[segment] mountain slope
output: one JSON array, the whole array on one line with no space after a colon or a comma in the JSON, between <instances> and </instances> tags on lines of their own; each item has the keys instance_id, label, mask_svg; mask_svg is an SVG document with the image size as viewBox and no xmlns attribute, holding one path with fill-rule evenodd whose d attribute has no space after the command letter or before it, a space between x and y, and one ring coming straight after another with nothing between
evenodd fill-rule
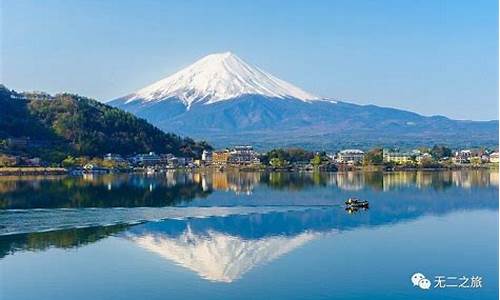
<instances>
[{"instance_id":1,"label":"mountain slope","mask_svg":"<svg viewBox=\"0 0 500 300\"><path fill-rule=\"evenodd\" d=\"M124 102L128 103L136 101L147 102L155 102L169 100L178 100L189 108L196 103L210 104L239 97L248 94L257 94L269 97L282 98L293 98L305 101L315 100L319 98L304 91L255 67L249 65L238 57L230 52L207 55L188 67L170 76L127 96Z\"/></svg>"},{"instance_id":2,"label":"mountain slope","mask_svg":"<svg viewBox=\"0 0 500 300\"><path fill-rule=\"evenodd\" d=\"M251 143L263 149L278 146L306 146L310 148L335 149L342 146L366 146L381 145L416 146L424 144L441 143L457 146L476 145L496 145L498 141L498 121L484 122L458 121L439 116L427 117L406 111L369 105L362 106L350 103L319 98L250 65L233 54L224 53L207 56L190 66L133 94L113 100L108 104L124 109L148 120L160 128L164 130L206 139L218 146L225 146L229 144Z\"/></svg>"},{"instance_id":3,"label":"mountain slope","mask_svg":"<svg viewBox=\"0 0 500 300\"><path fill-rule=\"evenodd\" d=\"M25 93L21 94L9 90L0 85L0 139L23 137L28 137L36 147L28 147L28 151L38 152L45 150L59 151L63 155L70 154L95 156L110 152L126 155L151 151L162 153L170 153L194 156L198 156L206 145L197 143L188 138L182 138L174 134L167 134L147 122L119 109L111 107L91 99L71 94L61 94L53 96L42 94Z\"/></svg>"}]
</instances>

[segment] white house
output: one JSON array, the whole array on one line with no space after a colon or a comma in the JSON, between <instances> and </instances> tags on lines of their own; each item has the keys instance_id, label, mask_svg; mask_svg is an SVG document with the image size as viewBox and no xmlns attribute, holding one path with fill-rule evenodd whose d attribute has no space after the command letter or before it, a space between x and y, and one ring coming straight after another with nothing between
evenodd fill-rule
<instances>
[{"instance_id":1,"label":"white house","mask_svg":"<svg viewBox=\"0 0 500 300\"><path fill-rule=\"evenodd\" d=\"M364 158L365 153L361 150L357 149L346 149L339 152L337 157L337 161L341 163L348 163L352 164L360 162L362 162Z\"/></svg>"},{"instance_id":2,"label":"white house","mask_svg":"<svg viewBox=\"0 0 500 300\"><path fill-rule=\"evenodd\" d=\"M489 161L492 163L499 163L499 152L494 152L489 155Z\"/></svg>"},{"instance_id":3,"label":"white house","mask_svg":"<svg viewBox=\"0 0 500 300\"><path fill-rule=\"evenodd\" d=\"M201 159L203 160L201 161L207 162L211 162L212 160L212 153L211 151L203 150Z\"/></svg>"}]
</instances>

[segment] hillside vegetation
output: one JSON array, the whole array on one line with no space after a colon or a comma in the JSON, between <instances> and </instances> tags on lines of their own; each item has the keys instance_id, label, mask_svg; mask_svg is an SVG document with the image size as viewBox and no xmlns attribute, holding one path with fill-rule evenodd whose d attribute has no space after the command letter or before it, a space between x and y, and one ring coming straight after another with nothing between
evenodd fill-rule
<instances>
[{"instance_id":1,"label":"hillside vegetation","mask_svg":"<svg viewBox=\"0 0 500 300\"><path fill-rule=\"evenodd\" d=\"M195 157L199 156L204 148L211 148L206 142L199 143L189 138L183 138L177 135L164 132L142 119L131 114L89 98L71 94L60 94L53 96L42 93L19 93L8 90L3 84L0 88L0 138L3 142L3 148L8 150L7 143L8 138L29 138L28 146L15 151L42 157L50 161L58 160L69 154L74 155L99 156L109 152L127 155L152 151L156 152Z\"/></svg>"}]
</instances>

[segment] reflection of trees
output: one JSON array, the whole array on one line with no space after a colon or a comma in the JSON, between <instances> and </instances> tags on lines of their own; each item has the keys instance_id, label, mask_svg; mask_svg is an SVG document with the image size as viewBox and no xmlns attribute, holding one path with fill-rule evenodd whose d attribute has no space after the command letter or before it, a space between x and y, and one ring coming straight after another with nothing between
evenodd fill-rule
<instances>
[{"instance_id":1,"label":"reflection of trees","mask_svg":"<svg viewBox=\"0 0 500 300\"><path fill-rule=\"evenodd\" d=\"M441 215L456 211L484 209L498 211L498 188L480 188L471 193L463 193L463 188L451 188L444 193L416 192L415 186L434 189L444 188L469 182L476 184L490 184L495 177L487 172L462 174L454 172L401 173L364 173L353 174L350 178L347 174L327 173L317 175L321 182L328 185L339 185L337 177L344 176L355 181L361 175L365 185L379 190L384 181L391 183L390 188L395 189L408 183L413 188L404 192L377 193L379 197L370 198L370 210L353 215L347 214L342 207L300 208L296 210L258 212L247 214L233 214L209 215L202 218L190 217L171 219L159 222L149 222L133 226L119 225L108 227L98 227L83 229L72 229L41 233L0 236L0 258L10 253L20 250L43 250L50 247L68 248L82 246L123 230L138 237L146 235L158 234L169 239L180 241L191 247L190 235L182 236L188 230L201 238L197 240L203 243L208 241L201 239L215 232L221 234L216 236L233 243L235 237L244 243L275 237L285 238L298 236L304 233L353 230L359 227L387 225L415 219L427 215ZM248 179L256 174L260 174L262 181L267 182L274 180L279 184L280 188L297 187L288 183L298 180L293 174L281 173L272 174L260 173L252 173ZM123 184L141 186L148 191L151 183L147 178L126 179ZM313 174L302 174L303 180L311 186L316 186ZM119 184L114 181L112 191L116 190ZM68 181L68 186L79 186L74 182ZM44 188L43 184L36 184L40 189ZM78 214L77 219L82 221L82 215ZM102 186L107 186L105 179ZM201 176L193 181L201 180ZM194 216L200 216L198 211ZM439 185L439 181L445 182ZM215 250L221 249L215 246Z\"/></svg>"},{"instance_id":2,"label":"reflection of trees","mask_svg":"<svg viewBox=\"0 0 500 300\"><path fill-rule=\"evenodd\" d=\"M52 180L42 179L28 181L24 180L17 181L15 189L0 194L0 208L6 209L19 208L70 208L93 207L135 207L146 206L151 207L171 205L198 197L206 197L210 192L203 191L200 185L186 179L182 176L178 177L175 185L170 185L168 180L163 177L125 176L102 176L89 180L89 178L66 177ZM0 177L0 187L2 182Z\"/></svg>"},{"instance_id":3,"label":"reflection of trees","mask_svg":"<svg viewBox=\"0 0 500 300\"><path fill-rule=\"evenodd\" d=\"M15 181L0 181L0 193L2 194L15 191L17 187L17 185Z\"/></svg>"},{"instance_id":4,"label":"reflection of trees","mask_svg":"<svg viewBox=\"0 0 500 300\"><path fill-rule=\"evenodd\" d=\"M384 174L381 172L365 172L364 175L364 181L366 185L374 189L375 190L382 190L383 188L383 184Z\"/></svg>"},{"instance_id":5,"label":"reflection of trees","mask_svg":"<svg viewBox=\"0 0 500 300\"><path fill-rule=\"evenodd\" d=\"M355 191L365 189L382 190L386 191L411 188L442 190L455 186L465 188L491 186L498 186L498 170L458 170L454 171L424 172L340 172L336 173L320 172L241 172L237 171L188 173L182 172L170 172L166 174L150 177L139 175L88 176L84 178L68 177L57 177L51 178L41 177L0 177L0 208L44 208L113 207L129 207L146 206L153 207L173 205L198 197L205 197L215 190L230 191L238 194L242 193L249 194L260 184L265 185L272 189L296 191L314 187L337 187L342 190Z\"/></svg>"},{"instance_id":6,"label":"reflection of trees","mask_svg":"<svg viewBox=\"0 0 500 300\"><path fill-rule=\"evenodd\" d=\"M261 177L261 182L274 189L283 190L285 189L290 190L301 190L309 187L316 186L326 186L328 183L329 173L316 172L310 173L281 172L271 172L269 173L264 173Z\"/></svg>"},{"instance_id":7,"label":"reflection of trees","mask_svg":"<svg viewBox=\"0 0 500 300\"><path fill-rule=\"evenodd\" d=\"M421 171L411 172L340 172L332 173L324 172L302 173L264 173L260 178L262 183L272 188L277 189L301 190L314 186L335 186L342 190L355 191L370 188L376 190L390 190L414 187L421 188L430 188L436 190L443 190L455 186L466 188L474 186L480 187L494 185L498 185L498 172L486 170L459 170L457 171L431 171L425 172Z\"/></svg>"},{"instance_id":8,"label":"reflection of trees","mask_svg":"<svg viewBox=\"0 0 500 300\"><path fill-rule=\"evenodd\" d=\"M430 171L406 172L395 172L385 173L383 177L383 184L384 190L390 190L413 186L420 188L431 188L435 190L443 190L455 186L464 188L477 187L484 187L492 185L498 185L498 181L494 179L498 177L498 171L472 170L457 170L455 171L444 171L434 172Z\"/></svg>"},{"instance_id":9,"label":"reflection of trees","mask_svg":"<svg viewBox=\"0 0 500 300\"><path fill-rule=\"evenodd\" d=\"M57 231L22 234L7 236L0 236L0 258L12 253L19 251L41 251L53 247L66 249L76 247L80 247L84 245L93 243L108 236L124 231L130 226L127 225L113 225L115 226L86 228L76 229L69 229Z\"/></svg>"},{"instance_id":10,"label":"reflection of trees","mask_svg":"<svg viewBox=\"0 0 500 300\"><path fill-rule=\"evenodd\" d=\"M48 176L0 176L0 194L11 192L17 189L18 185L22 183L28 183L36 187L39 181L43 180L54 179L59 179L63 176L54 176L50 175Z\"/></svg>"}]
</instances>

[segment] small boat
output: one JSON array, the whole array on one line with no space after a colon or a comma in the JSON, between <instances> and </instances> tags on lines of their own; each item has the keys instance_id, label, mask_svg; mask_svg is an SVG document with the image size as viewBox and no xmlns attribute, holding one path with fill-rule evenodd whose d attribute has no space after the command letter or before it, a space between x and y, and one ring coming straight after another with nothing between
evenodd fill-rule
<instances>
[{"instance_id":1,"label":"small boat","mask_svg":"<svg viewBox=\"0 0 500 300\"><path fill-rule=\"evenodd\" d=\"M352 197L345 201L345 203L347 207L356 208L368 208L369 206L369 205L368 201L359 199L354 197Z\"/></svg>"}]
</instances>

